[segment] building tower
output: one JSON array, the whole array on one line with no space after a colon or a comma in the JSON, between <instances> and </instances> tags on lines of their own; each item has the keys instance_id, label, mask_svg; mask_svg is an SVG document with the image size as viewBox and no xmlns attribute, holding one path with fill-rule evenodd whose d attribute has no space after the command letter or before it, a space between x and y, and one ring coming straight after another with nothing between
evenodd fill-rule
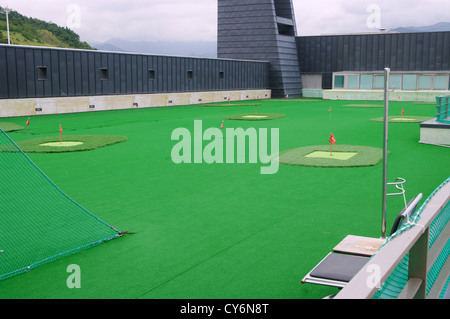
<instances>
[{"instance_id":1,"label":"building tower","mask_svg":"<svg viewBox=\"0 0 450 319\"><path fill-rule=\"evenodd\" d=\"M272 90L272 98L300 97L302 87L296 42L295 38L297 33L292 0L218 0L218 58L257 60L270 62L269 77L269 85Z\"/></svg>"}]
</instances>

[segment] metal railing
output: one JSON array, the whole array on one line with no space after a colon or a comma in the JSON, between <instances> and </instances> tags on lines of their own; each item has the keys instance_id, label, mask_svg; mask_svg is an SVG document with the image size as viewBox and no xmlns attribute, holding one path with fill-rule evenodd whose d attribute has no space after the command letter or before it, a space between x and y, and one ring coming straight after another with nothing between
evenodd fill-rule
<instances>
[{"instance_id":1,"label":"metal railing","mask_svg":"<svg viewBox=\"0 0 450 319\"><path fill-rule=\"evenodd\" d=\"M386 280L407 254L409 253L408 278L406 284L397 298L402 299L437 299L441 294L450 275L450 258L445 257L445 262L429 290L427 284L428 274L438 258L442 258L441 254L450 237L450 221L445 225L439 235L430 247L430 226L450 201L450 182L446 182L424 205L420 217L386 243L337 295L334 299L371 299Z\"/></svg>"}]
</instances>

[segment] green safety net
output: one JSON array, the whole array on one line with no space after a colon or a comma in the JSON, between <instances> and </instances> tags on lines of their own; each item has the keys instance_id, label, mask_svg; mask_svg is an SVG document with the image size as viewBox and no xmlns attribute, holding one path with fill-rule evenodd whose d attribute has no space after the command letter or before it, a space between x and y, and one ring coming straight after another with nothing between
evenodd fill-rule
<instances>
[{"instance_id":1,"label":"green safety net","mask_svg":"<svg viewBox=\"0 0 450 319\"><path fill-rule=\"evenodd\" d=\"M409 252L394 270L374 296L373 299L393 299L397 298L405 286L408 280ZM427 275L427 288L426 290L427 296L435 283L445 263L450 255L450 238L443 248ZM433 247L433 245L450 220L450 201L432 222L430 225L429 238L429 249ZM421 207L411 216L411 222L402 226L399 230L386 239L386 244L387 243L406 230L414 226L420 218L420 215L431 199L444 185L450 182L450 177L445 182L440 185L425 201ZM440 298L442 298L449 283L450 277L446 282Z\"/></svg>"},{"instance_id":2,"label":"green safety net","mask_svg":"<svg viewBox=\"0 0 450 319\"><path fill-rule=\"evenodd\" d=\"M450 124L450 95L443 95L445 96L440 96L436 97L436 109L437 107L436 116L436 121L444 123Z\"/></svg>"},{"instance_id":3,"label":"green safety net","mask_svg":"<svg viewBox=\"0 0 450 319\"><path fill-rule=\"evenodd\" d=\"M1 128L0 131L0 281L28 271L36 267L62 257L99 244L103 242L121 236L120 232L90 213L62 192L19 148Z\"/></svg>"}]
</instances>

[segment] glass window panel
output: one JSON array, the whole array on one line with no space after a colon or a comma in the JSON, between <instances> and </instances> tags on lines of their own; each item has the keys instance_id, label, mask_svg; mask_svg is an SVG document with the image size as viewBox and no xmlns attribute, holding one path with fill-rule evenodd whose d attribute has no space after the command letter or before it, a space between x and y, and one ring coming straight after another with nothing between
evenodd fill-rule
<instances>
[{"instance_id":1,"label":"glass window panel","mask_svg":"<svg viewBox=\"0 0 450 319\"><path fill-rule=\"evenodd\" d=\"M434 76L434 89L437 90L447 90L448 86L448 76L446 75L438 75Z\"/></svg>"},{"instance_id":2,"label":"glass window panel","mask_svg":"<svg viewBox=\"0 0 450 319\"><path fill-rule=\"evenodd\" d=\"M401 89L401 75L390 75L390 83L389 88L392 89Z\"/></svg>"},{"instance_id":3,"label":"glass window panel","mask_svg":"<svg viewBox=\"0 0 450 319\"><path fill-rule=\"evenodd\" d=\"M357 75L348 75L347 80L347 88L352 89L358 89L359 87L359 76Z\"/></svg>"},{"instance_id":4,"label":"glass window panel","mask_svg":"<svg viewBox=\"0 0 450 319\"><path fill-rule=\"evenodd\" d=\"M376 75L375 78L375 87L373 88L378 89L384 89L384 76Z\"/></svg>"},{"instance_id":5,"label":"glass window panel","mask_svg":"<svg viewBox=\"0 0 450 319\"><path fill-rule=\"evenodd\" d=\"M421 75L423 76L419 76L419 89L422 90L430 90L431 88L431 76L427 75Z\"/></svg>"},{"instance_id":6,"label":"glass window panel","mask_svg":"<svg viewBox=\"0 0 450 319\"><path fill-rule=\"evenodd\" d=\"M360 89L366 89L370 90L373 89L373 83L374 75L369 75L365 74L367 75L361 75L360 80Z\"/></svg>"},{"instance_id":7,"label":"glass window panel","mask_svg":"<svg viewBox=\"0 0 450 319\"><path fill-rule=\"evenodd\" d=\"M337 88L344 88L344 76L342 75L336 75L335 78L335 83L334 87Z\"/></svg>"},{"instance_id":8,"label":"glass window panel","mask_svg":"<svg viewBox=\"0 0 450 319\"><path fill-rule=\"evenodd\" d=\"M405 74L403 75L402 90L417 90L417 75L411 74Z\"/></svg>"}]
</instances>

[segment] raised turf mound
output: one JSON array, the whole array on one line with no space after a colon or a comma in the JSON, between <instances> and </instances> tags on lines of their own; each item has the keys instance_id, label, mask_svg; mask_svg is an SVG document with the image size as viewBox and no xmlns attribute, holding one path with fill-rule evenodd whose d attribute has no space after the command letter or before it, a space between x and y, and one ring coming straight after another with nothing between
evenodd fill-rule
<instances>
[{"instance_id":1,"label":"raised turf mound","mask_svg":"<svg viewBox=\"0 0 450 319\"><path fill-rule=\"evenodd\" d=\"M329 145L316 145L314 146L310 146L302 147L281 152L279 157L279 161L281 164L297 166L322 167L354 167L373 166L379 163L382 159L383 153L382 149L364 146L346 145L334 145L331 153Z\"/></svg>"},{"instance_id":2,"label":"raised turf mound","mask_svg":"<svg viewBox=\"0 0 450 319\"><path fill-rule=\"evenodd\" d=\"M127 141L127 137L112 135L69 135L61 137L56 136L37 138L19 142L16 144L26 153L50 153L69 152L88 151Z\"/></svg>"},{"instance_id":3,"label":"raised turf mound","mask_svg":"<svg viewBox=\"0 0 450 319\"><path fill-rule=\"evenodd\" d=\"M224 117L224 119L231 120L239 120L252 121L271 120L281 118L286 116L285 114L277 113L244 113L246 114L242 114Z\"/></svg>"}]
</instances>

